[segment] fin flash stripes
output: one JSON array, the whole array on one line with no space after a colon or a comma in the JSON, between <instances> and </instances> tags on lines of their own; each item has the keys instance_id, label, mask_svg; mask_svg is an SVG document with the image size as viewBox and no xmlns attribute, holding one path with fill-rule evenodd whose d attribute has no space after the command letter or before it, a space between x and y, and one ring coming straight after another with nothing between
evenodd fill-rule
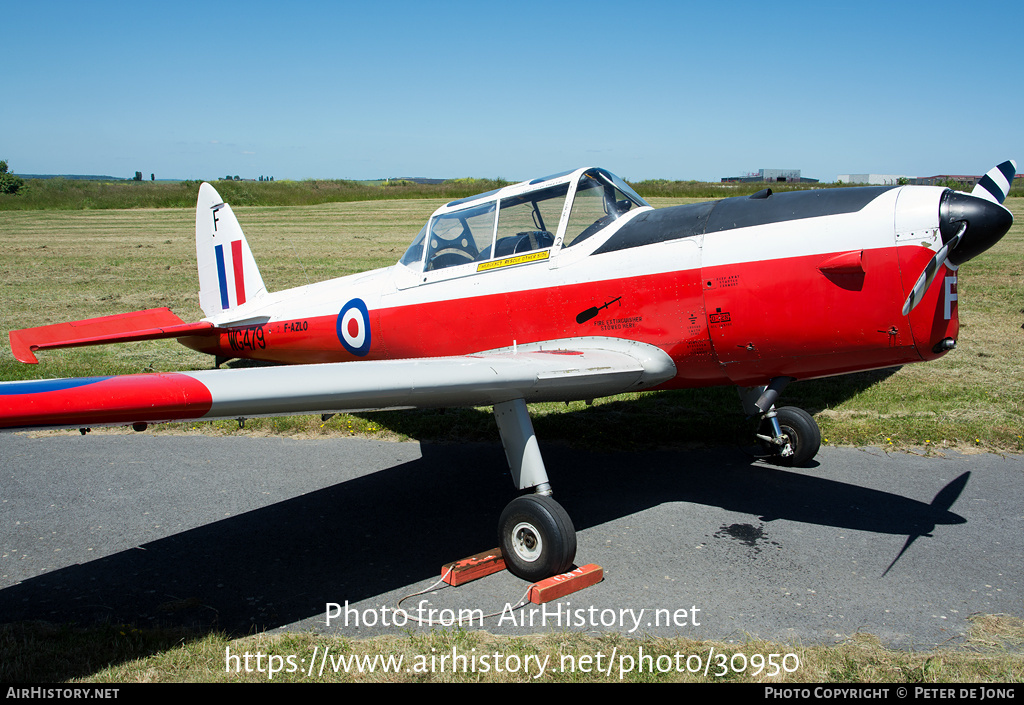
<instances>
[{"instance_id":1,"label":"fin flash stripes","mask_svg":"<svg viewBox=\"0 0 1024 705\"><path fill-rule=\"evenodd\" d=\"M235 240L230 243L231 248L232 270L235 287L236 305L242 305L246 301L244 281L244 272L242 254L242 240ZM224 254L223 245L217 244L215 249L221 304L224 310L231 308Z\"/></svg>"}]
</instances>

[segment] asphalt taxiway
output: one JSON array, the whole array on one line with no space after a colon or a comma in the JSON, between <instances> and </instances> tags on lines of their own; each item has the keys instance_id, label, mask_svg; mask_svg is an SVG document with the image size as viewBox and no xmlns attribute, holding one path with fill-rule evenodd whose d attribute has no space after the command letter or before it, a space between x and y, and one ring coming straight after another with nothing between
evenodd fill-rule
<instances>
[{"instance_id":1,"label":"asphalt taxiway","mask_svg":"<svg viewBox=\"0 0 1024 705\"><path fill-rule=\"evenodd\" d=\"M0 435L0 620L190 626L242 634L258 630L303 630L359 637L416 630L415 617L501 634L522 634L564 629L726 640L754 637L800 643L833 643L865 631L896 647L928 648L964 639L972 614L1024 614L1024 456L948 452L926 456L873 449L823 448L813 468L794 470L765 465L732 448L599 453L541 444L556 496L573 518L578 534L577 565L596 563L604 569L603 582L546 605L515 608L528 585L505 572L458 588L432 588L444 563L495 547L497 517L514 494L500 444L399 443L352 438L317 440L146 434Z\"/></svg>"}]
</instances>

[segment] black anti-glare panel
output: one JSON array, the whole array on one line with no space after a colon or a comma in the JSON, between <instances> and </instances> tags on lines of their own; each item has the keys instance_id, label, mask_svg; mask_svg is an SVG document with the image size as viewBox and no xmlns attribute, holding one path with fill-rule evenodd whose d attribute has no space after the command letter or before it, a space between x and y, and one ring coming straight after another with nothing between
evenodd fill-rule
<instances>
[{"instance_id":1,"label":"black anti-glare panel","mask_svg":"<svg viewBox=\"0 0 1024 705\"><path fill-rule=\"evenodd\" d=\"M651 211L634 218L597 250L594 254L599 254L709 233L814 217L857 212L894 185L873 187L837 188L781 193L759 198L740 197L711 202L685 205Z\"/></svg>"}]
</instances>

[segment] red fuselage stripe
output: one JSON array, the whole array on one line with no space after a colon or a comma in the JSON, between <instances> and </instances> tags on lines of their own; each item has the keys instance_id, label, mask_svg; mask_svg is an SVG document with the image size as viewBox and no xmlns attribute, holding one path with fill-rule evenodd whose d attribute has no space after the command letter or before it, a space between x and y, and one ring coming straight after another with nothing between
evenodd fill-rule
<instances>
[{"instance_id":1,"label":"red fuselage stripe","mask_svg":"<svg viewBox=\"0 0 1024 705\"><path fill-rule=\"evenodd\" d=\"M863 275L818 268L835 254L805 256L771 261L739 263L616 279L395 306L387 298L369 315L372 345L366 357L358 358L341 347L335 315L274 322L207 339L185 339L190 347L215 354L294 363L458 355L546 340L600 336L631 339L659 346L673 358L680 372L671 386L701 386L717 384L755 384L778 374L802 378L919 361L938 331L923 320L933 317L941 286L935 285L909 320L900 314L905 295L896 247L863 251ZM923 333L916 340L910 324ZM911 250L915 261L926 254Z\"/></svg>"}]
</instances>

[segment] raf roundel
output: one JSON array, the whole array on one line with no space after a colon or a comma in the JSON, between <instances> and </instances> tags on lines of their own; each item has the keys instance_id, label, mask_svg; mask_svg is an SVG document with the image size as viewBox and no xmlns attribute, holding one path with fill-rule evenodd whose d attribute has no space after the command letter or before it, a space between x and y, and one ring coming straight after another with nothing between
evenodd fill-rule
<instances>
[{"instance_id":1,"label":"raf roundel","mask_svg":"<svg viewBox=\"0 0 1024 705\"><path fill-rule=\"evenodd\" d=\"M366 305L360 298L355 298L346 303L342 308L337 318L337 334L340 341L346 350L354 355L361 357L366 355L369 351L371 343L371 334L369 322L369 313Z\"/></svg>"}]
</instances>

